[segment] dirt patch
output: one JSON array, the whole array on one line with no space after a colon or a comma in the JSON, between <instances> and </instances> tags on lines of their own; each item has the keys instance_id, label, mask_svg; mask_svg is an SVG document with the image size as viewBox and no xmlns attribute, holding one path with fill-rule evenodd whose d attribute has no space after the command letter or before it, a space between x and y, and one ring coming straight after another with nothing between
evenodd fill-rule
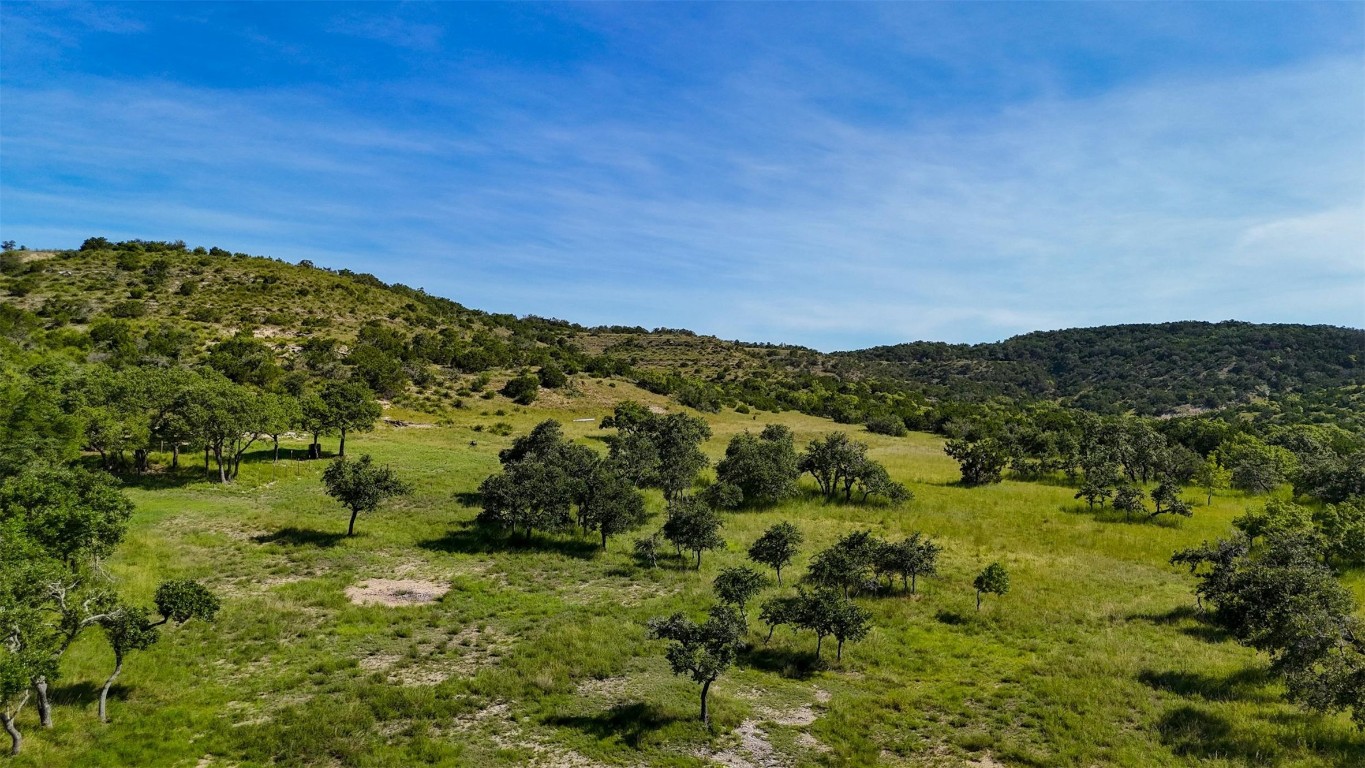
<instances>
[{"instance_id":1,"label":"dirt patch","mask_svg":"<svg viewBox=\"0 0 1365 768\"><path fill-rule=\"evenodd\" d=\"M388 671L387 679L390 684L409 686L428 686L437 685L453 677L469 677L486 667L496 664L514 643L514 639L493 627L470 626L453 635L427 638L417 642L410 655L402 656L386 653L378 653L362 658L358 663L361 669L368 671Z\"/></svg>"},{"instance_id":2,"label":"dirt patch","mask_svg":"<svg viewBox=\"0 0 1365 768\"><path fill-rule=\"evenodd\" d=\"M625 694L628 684L628 678L622 677L611 677L600 679L591 678L581 681L576 688L576 693L581 696L595 698L602 698L614 700Z\"/></svg>"},{"instance_id":3,"label":"dirt patch","mask_svg":"<svg viewBox=\"0 0 1365 768\"><path fill-rule=\"evenodd\" d=\"M509 715L509 705L505 702L498 701L491 704L473 713L456 717L451 726L454 731L463 732L488 721L497 721L501 723L511 723Z\"/></svg>"},{"instance_id":4,"label":"dirt patch","mask_svg":"<svg viewBox=\"0 0 1365 768\"><path fill-rule=\"evenodd\" d=\"M385 418L383 420L386 425L396 428L408 428L427 429L434 428L434 424L428 423L421 423L411 422L395 419Z\"/></svg>"},{"instance_id":5,"label":"dirt patch","mask_svg":"<svg viewBox=\"0 0 1365 768\"><path fill-rule=\"evenodd\" d=\"M358 665L362 670L371 671L386 669L397 663L402 658L396 655L384 654L375 654L377 655L368 656L360 660Z\"/></svg>"},{"instance_id":6,"label":"dirt patch","mask_svg":"<svg viewBox=\"0 0 1365 768\"><path fill-rule=\"evenodd\" d=\"M347 588L346 595L354 603L360 605L376 604L393 607L427 604L435 602L450 590L449 586L430 581L406 580L372 579Z\"/></svg>"},{"instance_id":7,"label":"dirt patch","mask_svg":"<svg viewBox=\"0 0 1365 768\"><path fill-rule=\"evenodd\" d=\"M829 746L821 742L808 733L803 732L798 734L795 740L796 744L804 749L820 753L827 753L832 750Z\"/></svg>"},{"instance_id":8,"label":"dirt patch","mask_svg":"<svg viewBox=\"0 0 1365 768\"><path fill-rule=\"evenodd\" d=\"M811 705L803 705L794 709L779 710L763 707L756 708L756 714L760 715L763 719L781 725L799 727L807 726L813 723L819 716Z\"/></svg>"},{"instance_id":9,"label":"dirt patch","mask_svg":"<svg viewBox=\"0 0 1365 768\"><path fill-rule=\"evenodd\" d=\"M648 410L652 413L658 415L668 414L668 409L661 406L655 405L649 405Z\"/></svg>"},{"instance_id":10,"label":"dirt patch","mask_svg":"<svg viewBox=\"0 0 1365 768\"><path fill-rule=\"evenodd\" d=\"M605 601L622 606L637 606L647 601L672 595L680 591L680 587L670 587L661 585L626 581L616 578L603 578L577 584L568 584L558 590L560 597L568 603L582 605L600 604Z\"/></svg>"},{"instance_id":11,"label":"dirt patch","mask_svg":"<svg viewBox=\"0 0 1365 768\"><path fill-rule=\"evenodd\" d=\"M726 768L784 768L789 764L775 750L769 740L766 732L761 729L756 720L744 720L734 733L739 743L720 751L699 753L698 756L709 760Z\"/></svg>"}]
</instances>

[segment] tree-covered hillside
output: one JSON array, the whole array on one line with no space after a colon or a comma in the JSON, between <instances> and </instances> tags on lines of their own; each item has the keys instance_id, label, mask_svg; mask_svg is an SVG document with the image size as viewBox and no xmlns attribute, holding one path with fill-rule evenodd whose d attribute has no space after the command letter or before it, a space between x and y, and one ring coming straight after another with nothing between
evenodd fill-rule
<instances>
[{"instance_id":1,"label":"tree-covered hillside","mask_svg":"<svg viewBox=\"0 0 1365 768\"><path fill-rule=\"evenodd\" d=\"M1123 325L1029 333L997 343L968 345L921 342L879 347L835 355L844 360L866 365L868 371L909 381L1013 398L1060 399L1089 410L1163 414L1185 409L1214 409L1292 395L1304 395L1365 383L1365 331L1328 326L1272 325L1229 321L1218 323L1192 322Z\"/></svg>"},{"instance_id":2,"label":"tree-covered hillside","mask_svg":"<svg viewBox=\"0 0 1365 768\"><path fill-rule=\"evenodd\" d=\"M69 251L9 251L0 256L0 338L19 348L64 349L72 358L138 365L206 361L217 344L233 342L219 357L268 353L271 376L327 375L329 366L342 364L387 398L437 412L517 378L507 396L522 399L572 383L574 374L620 377L702 411L746 407L768 411L795 410L848 423L891 420L934 431L969 412L1028 401L1048 401L1098 412L1173 415L1215 410L1265 423L1335 423L1351 429L1365 428L1356 407L1365 378L1365 331L1324 326L1184 322L1035 332L993 344L963 345L919 342L830 354L795 346L727 341L678 329L611 326L591 328L560 320L486 313L371 275L170 242L113 242L96 237Z\"/></svg>"}]
</instances>

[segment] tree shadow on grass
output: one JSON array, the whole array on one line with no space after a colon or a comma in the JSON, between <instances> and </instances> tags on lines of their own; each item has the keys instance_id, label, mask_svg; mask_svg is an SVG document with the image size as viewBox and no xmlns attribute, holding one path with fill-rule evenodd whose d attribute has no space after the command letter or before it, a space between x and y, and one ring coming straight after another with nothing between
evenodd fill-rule
<instances>
[{"instance_id":1,"label":"tree shadow on grass","mask_svg":"<svg viewBox=\"0 0 1365 768\"><path fill-rule=\"evenodd\" d=\"M472 492L457 492L454 496L457 503L468 508L481 509L483 503L481 493L476 491Z\"/></svg>"},{"instance_id":2,"label":"tree shadow on grass","mask_svg":"<svg viewBox=\"0 0 1365 768\"><path fill-rule=\"evenodd\" d=\"M98 683L90 681L81 681L64 684L54 685L49 688L49 699L54 706L81 706L92 705L97 702L103 685L102 681ZM116 682L110 689L109 698L118 701L126 700L133 687Z\"/></svg>"},{"instance_id":3,"label":"tree shadow on grass","mask_svg":"<svg viewBox=\"0 0 1365 768\"><path fill-rule=\"evenodd\" d=\"M327 532L310 529L304 529L290 526L272 533L262 534L252 538L256 543L265 544L278 544L288 546L314 546L322 548L334 547L347 537L345 533L337 532Z\"/></svg>"},{"instance_id":4,"label":"tree shadow on grass","mask_svg":"<svg viewBox=\"0 0 1365 768\"><path fill-rule=\"evenodd\" d=\"M739 662L745 666L778 674L789 679L805 680L826 667L824 660L816 657L813 651L799 651L787 648L776 648L764 645L759 645L740 650L738 657Z\"/></svg>"},{"instance_id":5,"label":"tree shadow on grass","mask_svg":"<svg viewBox=\"0 0 1365 768\"><path fill-rule=\"evenodd\" d=\"M591 559L601 550L599 541L564 537L548 534L533 533L529 538L522 534L514 534L498 529L473 523L466 523L438 539L431 539L419 542L418 546L432 551L467 554L486 554L500 552L553 552L580 559Z\"/></svg>"},{"instance_id":6,"label":"tree shadow on grass","mask_svg":"<svg viewBox=\"0 0 1365 768\"><path fill-rule=\"evenodd\" d=\"M639 749L645 737L674 722L676 718L664 714L654 705L640 702L619 703L610 709L595 715L569 716L557 716L549 718L546 723L550 725L576 729L602 740L614 738L633 749Z\"/></svg>"},{"instance_id":7,"label":"tree shadow on grass","mask_svg":"<svg viewBox=\"0 0 1365 768\"><path fill-rule=\"evenodd\" d=\"M1278 694L1265 690L1271 679L1266 669L1251 667L1223 676L1203 674L1194 672L1142 670L1136 678L1144 684L1156 690L1168 691L1184 697L1196 697L1208 701L1236 701L1275 702L1280 700Z\"/></svg>"},{"instance_id":8,"label":"tree shadow on grass","mask_svg":"<svg viewBox=\"0 0 1365 768\"><path fill-rule=\"evenodd\" d=\"M1248 765L1271 765L1279 763L1283 757L1283 747L1265 732L1238 728L1227 719L1192 705L1183 705L1165 713L1156 725L1160 741L1181 757L1243 762ZM1309 747L1318 755L1338 766L1360 766L1365 746L1348 736L1333 735L1313 741ZM1281 726L1300 734L1311 716L1297 714L1289 716Z\"/></svg>"},{"instance_id":9,"label":"tree shadow on grass","mask_svg":"<svg viewBox=\"0 0 1365 768\"><path fill-rule=\"evenodd\" d=\"M1107 506L1090 509L1085 503L1079 504L1064 504L1057 507L1061 512L1078 516L1090 517L1097 522L1116 524L1151 526L1166 528L1180 528L1182 518L1166 513L1153 517L1150 512L1125 513Z\"/></svg>"},{"instance_id":10,"label":"tree shadow on grass","mask_svg":"<svg viewBox=\"0 0 1365 768\"><path fill-rule=\"evenodd\" d=\"M951 626L958 626L966 624L973 620L972 616L955 611L941 610L935 614L935 619L943 624Z\"/></svg>"},{"instance_id":11,"label":"tree shadow on grass","mask_svg":"<svg viewBox=\"0 0 1365 768\"><path fill-rule=\"evenodd\" d=\"M1194 606L1180 606L1161 613L1138 613L1129 615L1127 619L1146 621L1163 626L1176 626L1182 634L1211 643L1219 643L1232 639L1230 634L1217 626L1203 621L1202 615Z\"/></svg>"},{"instance_id":12,"label":"tree shadow on grass","mask_svg":"<svg viewBox=\"0 0 1365 768\"><path fill-rule=\"evenodd\" d=\"M1158 721L1157 730L1161 741L1178 756L1208 759L1216 758L1250 760L1254 758L1263 760L1268 757L1255 745L1238 738L1232 725L1227 719L1192 706L1179 706L1167 713Z\"/></svg>"}]
</instances>

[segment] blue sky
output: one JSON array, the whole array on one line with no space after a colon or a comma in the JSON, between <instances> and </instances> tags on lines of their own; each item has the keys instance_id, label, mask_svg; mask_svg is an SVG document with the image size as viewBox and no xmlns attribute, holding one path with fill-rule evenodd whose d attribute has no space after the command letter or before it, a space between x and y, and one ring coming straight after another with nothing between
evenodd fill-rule
<instances>
[{"instance_id":1,"label":"blue sky","mask_svg":"<svg viewBox=\"0 0 1365 768\"><path fill-rule=\"evenodd\" d=\"M729 338L793 342L830 350L910 340L989 341L1036 329L1182 319L1325 323L1365 327L1365 3L451 4L4 4L0 6L0 236L34 247L73 247L86 237L166 239L371 272L483 309L596 323L684 327Z\"/></svg>"}]
</instances>

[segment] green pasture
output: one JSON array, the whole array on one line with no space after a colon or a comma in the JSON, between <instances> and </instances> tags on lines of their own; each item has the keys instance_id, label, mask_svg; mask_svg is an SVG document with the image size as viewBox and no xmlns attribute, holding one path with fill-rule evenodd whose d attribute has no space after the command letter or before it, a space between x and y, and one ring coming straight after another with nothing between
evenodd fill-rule
<instances>
[{"instance_id":1,"label":"green pasture","mask_svg":"<svg viewBox=\"0 0 1365 768\"><path fill-rule=\"evenodd\" d=\"M1173 550L1226 534L1231 519L1261 501L1228 491L1206 506L1200 491L1192 520L1135 524L1088 512L1061 481L963 488L937 437L857 435L916 498L901 507L826 504L811 495L768 511L726 515L726 550L705 555L700 573L671 559L650 570L630 558L630 535L617 537L603 553L593 537L539 535L531 542L493 537L472 527L478 482L498 468L497 451L544 418L559 418L569 436L605 451L596 422L611 411L605 397L516 410L499 398L436 417L391 408L386 417L425 426L389 427L348 439L348 452L390 464L417 488L414 494L358 521L356 537L344 537L347 514L321 491L322 462L290 461L305 442L286 441L283 460L273 464L267 445L252 453L237 485L207 483L189 455L180 474L165 472L129 482L137 509L128 538L108 565L124 593L147 604L162 578L199 578L224 597L217 624L166 628L158 646L130 657L110 702L111 724L97 722L94 700L113 659L97 632L87 633L66 659L54 692L56 728L43 732L30 706L19 720L27 739L17 766L678 766L727 765L1348 766L1365 764L1365 741L1344 717L1321 717L1286 703L1261 658L1198 621L1190 576L1166 564ZM713 731L696 721L697 685L673 676L643 622L679 610L700 616L717 569L745 562L745 549L764 529L782 518L793 521L808 537L802 557L787 573L798 577L808 556L847 532L869 528L890 539L923 530L944 546L941 576L920 581L919 595L858 598L875 616L872 635L846 649L842 664L814 662L815 637L780 627L769 645L751 607L752 647L713 688ZM450 590L434 603L396 607L353 604L345 590L375 578L432 582ZM716 435L707 448L717 459L730 435L776 421L792 427L799 444L840 426L796 413L708 416ZM976 610L971 578L996 559L1011 573L1011 591ZM488 431L498 421L512 425L512 436ZM649 397L623 384L619 396Z\"/></svg>"}]
</instances>

